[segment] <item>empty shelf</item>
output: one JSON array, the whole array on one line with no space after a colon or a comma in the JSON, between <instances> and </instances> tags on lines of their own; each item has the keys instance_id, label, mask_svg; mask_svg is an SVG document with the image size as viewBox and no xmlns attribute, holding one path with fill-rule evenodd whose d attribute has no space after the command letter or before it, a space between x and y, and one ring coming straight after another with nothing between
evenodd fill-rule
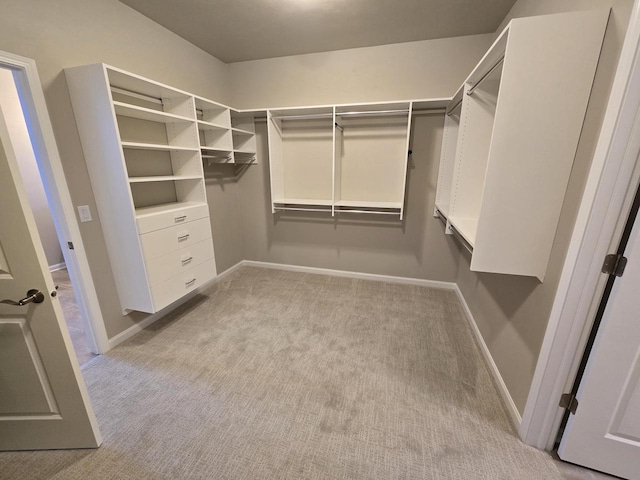
<instances>
[{"instance_id":1,"label":"empty shelf","mask_svg":"<svg viewBox=\"0 0 640 480\"><path fill-rule=\"evenodd\" d=\"M177 211L203 205L206 205L206 203L194 202L175 202L171 203L161 204L151 206L136 208L135 211L137 218L142 218L155 215L162 213L168 213L173 211Z\"/></svg>"},{"instance_id":2,"label":"empty shelf","mask_svg":"<svg viewBox=\"0 0 640 480\"><path fill-rule=\"evenodd\" d=\"M478 218L465 218L455 217L451 216L453 217L449 217L449 221L454 228L470 245L472 248L475 244L475 240L477 231Z\"/></svg>"},{"instance_id":3,"label":"empty shelf","mask_svg":"<svg viewBox=\"0 0 640 480\"><path fill-rule=\"evenodd\" d=\"M228 126L225 126L201 120L197 121L199 131L200 130L219 130L226 131L230 129Z\"/></svg>"},{"instance_id":4,"label":"empty shelf","mask_svg":"<svg viewBox=\"0 0 640 480\"><path fill-rule=\"evenodd\" d=\"M171 176L152 176L130 177L128 178L129 183L135 183L158 182L169 181L192 180L198 180L203 177L195 175L185 176L179 176L173 175Z\"/></svg>"},{"instance_id":5,"label":"empty shelf","mask_svg":"<svg viewBox=\"0 0 640 480\"><path fill-rule=\"evenodd\" d=\"M126 142L122 141L121 144L123 148L136 149L150 150L173 151L191 151L196 152L199 150L196 148L176 146L157 144L153 144L134 142Z\"/></svg>"},{"instance_id":6,"label":"empty shelf","mask_svg":"<svg viewBox=\"0 0 640 480\"><path fill-rule=\"evenodd\" d=\"M195 122L195 119L151 109L129 104L122 102L115 101L113 102L115 113L119 115L144 120L162 123L171 123L184 122L191 123Z\"/></svg>"},{"instance_id":7,"label":"empty shelf","mask_svg":"<svg viewBox=\"0 0 640 480\"><path fill-rule=\"evenodd\" d=\"M304 205L329 206L331 206L333 202L331 200L313 199L288 198L287 198L281 198L276 200L272 203L277 204Z\"/></svg>"}]
</instances>

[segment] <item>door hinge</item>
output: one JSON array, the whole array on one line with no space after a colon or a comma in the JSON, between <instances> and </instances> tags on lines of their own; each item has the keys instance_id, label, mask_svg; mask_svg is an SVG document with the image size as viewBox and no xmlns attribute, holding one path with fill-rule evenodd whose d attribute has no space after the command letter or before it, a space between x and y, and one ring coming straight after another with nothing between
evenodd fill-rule
<instances>
[{"instance_id":1,"label":"door hinge","mask_svg":"<svg viewBox=\"0 0 640 480\"><path fill-rule=\"evenodd\" d=\"M68 241L70 242L67 242L68 247L70 250L74 250L74 246L72 242Z\"/></svg>"},{"instance_id":2,"label":"door hinge","mask_svg":"<svg viewBox=\"0 0 640 480\"><path fill-rule=\"evenodd\" d=\"M566 393L561 395L559 406L562 408L566 409L570 412L575 415L578 407L578 401L575 395L570 393Z\"/></svg>"},{"instance_id":3,"label":"door hinge","mask_svg":"<svg viewBox=\"0 0 640 480\"><path fill-rule=\"evenodd\" d=\"M623 275L627 262L627 258L620 254L610 254L606 256L602 268L602 273L619 277Z\"/></svg>"}]
</instances>

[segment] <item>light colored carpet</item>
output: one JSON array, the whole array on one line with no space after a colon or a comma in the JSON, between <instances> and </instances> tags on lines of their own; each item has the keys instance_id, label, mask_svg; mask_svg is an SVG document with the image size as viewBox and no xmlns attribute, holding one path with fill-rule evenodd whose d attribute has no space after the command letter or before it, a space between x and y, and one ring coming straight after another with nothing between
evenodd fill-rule
<instances>
[{"instance_id":1,"label":"light colored carpet","mask_svg":"<svg viewBox=\"0 0 640 480\"><path fill-rule=\"evenodd\" d=\"M86 364L83 370L105 440L101 449L90 451L0 453L0 479L383 479L560 479L564 477L548 454L523 445L516 436L453 292L412 286L243 267L166 320L158 322L122 346Z\"/></svg>"},{"instance_id":2,"label":"light colored carpet","mask_svg":"<svg viewBox=\"0 0 640 480\"><path fill-rule=\"evenodd\" d=\"M77 303L67 269L65 268L52 272L52 276L55 284L58 288L57 293L76 354L80 365L82 365L96 356L89 349L87 341L84 333L82 317Z\"/></svg>"}]
</instances>

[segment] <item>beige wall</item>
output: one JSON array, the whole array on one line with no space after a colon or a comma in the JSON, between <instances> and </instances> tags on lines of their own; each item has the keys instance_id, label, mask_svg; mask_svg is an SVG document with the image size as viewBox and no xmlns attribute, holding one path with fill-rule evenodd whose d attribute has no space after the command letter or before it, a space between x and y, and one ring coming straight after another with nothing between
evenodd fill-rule
<instances>
[{"instance_id":1,"label":"beige wall","mask_svg":"<svg viewBox=\"0 0 640 480\"><path fill-rule=\"evenodd\" d=\"M60 265L64 260L40 175L17 92L11 71L7 69L0 68L0 103L9 131L9 135L18 160L18 164L30 205L49 266Z\"/></svg>"},{"instance_id":2,"label":"beige wall","mask_svg":"<svg viewBox=\"0 0 640 480\"><path fill-rule=\"evenodd\" d=\"M412 42L374 47L370 47L235 63L229 65L232 104L237 108L255 108L368 102L426 98L450 97L460 85L491 43L491 34Z\"/></svg>"},{"instance_id":3,"label":"beige wall","mask_svg":"<svg viewBox=\"0 0 640 480\"><path fill-rule=\"evenodd\" d=\"M258 124L259 165L250 167L239 180L242 202L245 259L444 281L454 281L458 261L455 244L443 234L442 225L433 215L443 116L434 116L415 116L413 128L413 155L410 163L405 221L400 222L373 216L344 216L336 220L323 214L317 215L285 213L275 216L271 213L266 123ZM243 107L304 105L359 102L388 101L401 99L447 97L453 94L491 43L491 34L441 40L417 42L230 64L231 93L233 101Z\"/></svg>"},{"instance_id":4,"label":"beige wall","mask_svg":"<svg viewBox=\"0 0 640 480\"><path fill-rule=\"evenodd\" d=\"M518 0L501 28L512 18L587 9L613 7L612 14L607 31L583 130L572 172L547 273L543 285L532 279L521 277L474 273L469 271L469 255L460 248L460 266L456 280L472 312L484 339L518 409L523 412L548 320L579 205L596 144L632 5L632 0L569 0L561 2L554 0Z\"/></svg>"},{"instance_id":5,"label":"beige wall","mask_svg":"<svg viewBox=\"0 0 640 480\"><path fill-rule=\"evenodd\" d=\"M92 63L104 62L188 91L223 102L228 102L227 66L223 63L116 0L3 0L0 18L0 49L36 60L54 130L74 205L89 205L94 215L94 222L79 224L109 336L114 336L145 316L134 314L124 317L121 313L104 241L77 131L63 71L67 67ZM241 238L233 238L239 231L225 227L226 217L232 216L237 204L237 184L227 185L225 191L215 185L211 185L208 192L211 209L218 267L222 270L241 259Z\"/></svg>"}]
</instances>

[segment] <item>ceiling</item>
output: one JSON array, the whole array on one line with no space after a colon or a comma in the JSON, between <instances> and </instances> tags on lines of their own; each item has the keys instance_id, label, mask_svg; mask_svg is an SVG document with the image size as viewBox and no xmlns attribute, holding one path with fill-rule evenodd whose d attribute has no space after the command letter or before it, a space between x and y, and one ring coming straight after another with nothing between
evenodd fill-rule
<instances>
[{"instance_id":1,"label":"ceiling","mask_svg":"<svg viewBox=\"0 0 640 480\"><path fill-rule=\"evenodd\" d=\"M517 0L159 0L119 0L226 63L316 52L494 32Z\"/></svg>"}]
</instances>

